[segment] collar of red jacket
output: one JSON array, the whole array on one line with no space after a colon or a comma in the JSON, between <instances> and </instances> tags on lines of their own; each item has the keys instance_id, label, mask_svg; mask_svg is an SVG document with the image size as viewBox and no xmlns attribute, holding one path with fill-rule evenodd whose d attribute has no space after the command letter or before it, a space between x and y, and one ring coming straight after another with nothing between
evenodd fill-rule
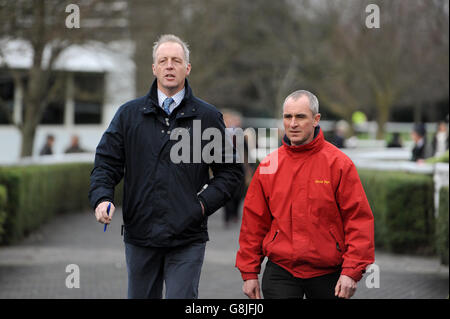
<instances>
[{"instance_id":1,"label":"collar of red jacket","mask_svg":"<svg viewBox=\"0 0 450 319\"><path fill-rule=\"evenodd\" d=\"M289 151L298 153L301 152L311 151L315 151L319 150L322 146L324 142L324 138L322 130L321 130L319 124L315 129L314 134L314 138L310 143L296 146L297 145L291 145L291 143L289 139L288 139L286 135L284 135L282 142L285 148Z\"/></svg>"}]
</instances>

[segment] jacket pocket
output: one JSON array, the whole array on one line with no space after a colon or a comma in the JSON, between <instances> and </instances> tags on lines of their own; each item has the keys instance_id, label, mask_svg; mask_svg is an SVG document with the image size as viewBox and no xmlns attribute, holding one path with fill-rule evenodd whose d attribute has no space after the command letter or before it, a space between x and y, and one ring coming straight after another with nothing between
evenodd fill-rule
<instances>
[{"instance_id":1,"label":"jacket pocket","mask_svg":"<svg viewBox=\"0 0 450 319\"><path fill-rule=\"evenodd\" d=\"M344 252L344 248L345 248L343 243L339 238L335 232L333 228L329 228L331 229L329 231L335 242L336 248L336 249L339 253L341 256Z\"/></svg>"},{"instance_id":2,"label":"jacket pocket","mask_svg":"<svg viewBox=\"0 0 450 319\"><path fill-rule=\"evenodd\" d=\"M204 212L203 212L202 203L200 199L196 196L198 207L199 205L199 214L201 222L201 229L205 229L206 227L207 221L206 206L203 206L204 208Z\"/></svg>"},{"instance_id":3,"label":"jacket pocket","mask_svg":"<svg viewBox=\"0 0 450 319\"><path fill-rule=\"evenodd\" d=\"M192 210L190 214L190 222L187 228L186 227L186 232L191 233L197 233L206 230L207 226L206 227L207 223L206 206L205 209L205 214L202 213L202 209L201 202L197 195L198 194L192 194L193 201L192 204L193 209Z\"/></svg>"},{"instance_id":4,"label":"jacket pocket","mask_svg":"<svg viewBox=\"0 0 450 319\"><path fill-rule=\"evenodd\" d=\"M269 252L270 247L272 247L275 243L275 241L279 233L279 232L278 228L275 232L275 233L272 237L272 239L268 243L266 247L266 251Z\"/></svg>"},{"instance_id":5,"label":"jacket pocket","mask_svg":"<svg viewBox=\"0 0 450 319\"><path fill-rule=\"evenodd\" d=\"M279 229L277 229L273 235L271 235L272 231L268 234L266 236L263 242L263 254L266 256L268 256L270 247L275 241L279 233Z\"/></svg>"},{"instance_id":6,"label":"jacket pocket","mask_svg":"<svg viewBox=\"0 0 450 319\"><path fill-rule=\"evenodd\" d=\"M276 230L276 231L270 243L268 244L272 244L275 240L278 235L279 231L280 230Z\"/></svg>"}]
</instances>

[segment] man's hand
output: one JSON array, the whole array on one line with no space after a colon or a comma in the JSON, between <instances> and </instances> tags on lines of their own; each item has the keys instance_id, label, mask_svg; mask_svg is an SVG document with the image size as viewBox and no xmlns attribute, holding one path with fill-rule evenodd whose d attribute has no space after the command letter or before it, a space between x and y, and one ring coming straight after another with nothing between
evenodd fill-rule
<instances>
[{"instance_id":1,"label":"man's hand","mask_svg":"<svg viewBox=\"0 0 450 319\"><path fill-rule=\"evenodd\" d=\"M95 214L97 221L104 224L108 224L110 223L115 210L115 206L111 203L110 212L108 217L107 209L108 205L110 202L105 201L100 203L95 210Z\"/></svg>"},{"instance_id":2,"label":"man's hand","mask_svg":"<svg viewBox=\"0 0 450 319\"><path fill-rule=\"evenodd\" d=\"M355 292L357 287L357 283L352 278L345 275L341 275L336 285L335 290L335 296L339 296L337 297L342 298L348 299L352 297Z\"/></svg>"},{"instance_id":3,"label":"man's hand","mask_svg":"<svg viewBox=\"0 0 450 319\"><path fill-rule=\"evenodd\" d=\"M243 291L245 295L246 295L251 299L261 299L260 288L259 282L258 279L250 279L245 281L244 282L243 287Z\"/></svg>"}]
</instances>

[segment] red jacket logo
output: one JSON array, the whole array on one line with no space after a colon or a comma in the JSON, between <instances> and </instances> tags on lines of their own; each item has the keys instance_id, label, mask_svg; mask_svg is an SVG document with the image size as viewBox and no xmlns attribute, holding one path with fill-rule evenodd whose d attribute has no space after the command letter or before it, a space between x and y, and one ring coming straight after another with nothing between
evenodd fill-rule
<instances>
[{"instance_id":1,"label":"red jacket logo","mask_svg":"<svg viewBox=\"0 0 450 319\"><path fill-rule=\"evenodd\" d=\"M315 180L314 182L317 184L330 184L330 181L326 180Z\"/></svg>"}]
</instances>

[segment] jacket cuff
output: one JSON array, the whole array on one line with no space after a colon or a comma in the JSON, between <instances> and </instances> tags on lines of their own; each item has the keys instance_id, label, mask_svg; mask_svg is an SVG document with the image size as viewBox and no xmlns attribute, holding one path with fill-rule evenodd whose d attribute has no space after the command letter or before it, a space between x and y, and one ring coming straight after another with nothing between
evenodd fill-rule
<instances>
[{"instance_id":1,"label":"jacket cuff","mask_svg":"<svg viewBox=\"0 0 450 319\"><path fill-rule=\"evenodd\" d=\"M357 269L344 267L343 269L342 267L341 275L345 275L351 278L357 282L362 279L363 271Z\"/></svg>"},{"instance_id":2,"label":"jacket cuff","mask_svg":"<svg viewBox=\"0 0 450 319\"><path fill-rule=\"evenodd\" d=\"M241 272L242 279L245 281L247 280L254 279L258 279L258 273L253 273Z\"/></svg>"},{"instance_id":3,"label":"jacket cuff","mask_svg":"<svg viewBox=\"0 0 450 319\"><path fill-rule=\"evenodd\" d=\"M209 188L205 189L205 192L202 192L199 196L198 194L198 199L203 203L205 210L205 216L209 216L213 214L220 206L216 208L214 205L213 205L211 200L208 201L204 195L204 194L208 189ZM207 194L208 196L208 193ZM208 198L209 200L209 197ZM214 207L211 207L212 206Z\"/></svg>"},{"instance_id":4,"label":"jacket cuff","mask_svg":"<svg viewBox=\"0 0 450 319\"><path fill-rule=\"evenodd\" d=\"M89 198L91 206L94 210L95 210L99 203L103 201L109 201L113 203L114 197L114 189L98 188L89 193Z\"/></svg>"},{"instance_id":5,"label":"jacket cuff","mask_svg":"<svg viewBox=\"0 0 450 319\"><path fill-rule=\"evenodd\" d=\"M100 199L95 203L94 210L95 212L95 210L98 206L100 203L105 202L111 202L115 207L114 201L110 199L105 197Z\"/></svg>"}]
</instances>

